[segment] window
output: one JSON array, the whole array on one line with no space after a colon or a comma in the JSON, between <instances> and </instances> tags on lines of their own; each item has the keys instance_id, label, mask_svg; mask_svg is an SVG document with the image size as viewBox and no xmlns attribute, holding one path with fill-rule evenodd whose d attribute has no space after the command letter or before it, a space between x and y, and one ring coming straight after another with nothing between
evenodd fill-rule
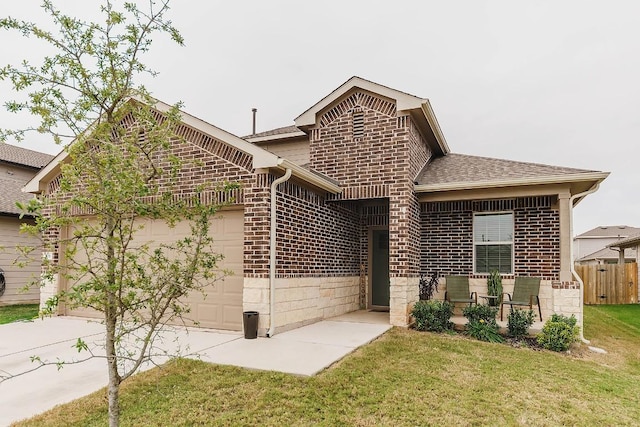
<instances>
[{"instance_id":1,"label":"window","mask_svg":"<svg viewBox=\"0 0 640 427\"><path fill-rule=\"evenodd\" d=\"M513 274L513 213L493 213L491 214L475 214L473 225L474 247L474 265L476 273L488 273L494 270L498 270L501 274Z\"/></svg>"}]
</instances>

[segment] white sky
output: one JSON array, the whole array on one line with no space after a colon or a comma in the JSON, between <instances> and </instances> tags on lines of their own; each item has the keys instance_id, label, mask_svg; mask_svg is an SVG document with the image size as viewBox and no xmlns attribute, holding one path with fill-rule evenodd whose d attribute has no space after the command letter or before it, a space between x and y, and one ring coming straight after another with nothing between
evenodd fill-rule
<instances>
[{"instance_id":1,"label":"white sky","mask_svg":"<svg viewBox=\"0 0 640 427\"><path fill-rule=\"evenodd\" d=\"M503 1L370 1L327 0L320 2L294 1L173 1L170 16L187 41L184 48L170 43L167 37L158 37L146 61L161 73L157 78L143 81L155 97L170 103L183 100L186 111L239 136L251 133L251 107L258 107L258 131L293 124L293 119L352 76L356 75L422 97L429 98L452 152L612 172L596 194L587 197L574 211L574 235L600 225L623 224L640 227L640 198L636 189L640 176L640 2L635 0ZM29 57L37 59L42 53L33 39L26 43L16 34L0 30L0 65ZM44 15L38 10L39 0L3 2L0 14L42 22ZM86 9L97 9L97 2L58 0L57 4L67 13L92 19ZM22 146L55 154L60 148L40 137L23 142ZM17 122L5 113L0 114L0 127L8 127ZM0 86L0 100L7 99L6 86Z\"/></svg>"}]
</instances>

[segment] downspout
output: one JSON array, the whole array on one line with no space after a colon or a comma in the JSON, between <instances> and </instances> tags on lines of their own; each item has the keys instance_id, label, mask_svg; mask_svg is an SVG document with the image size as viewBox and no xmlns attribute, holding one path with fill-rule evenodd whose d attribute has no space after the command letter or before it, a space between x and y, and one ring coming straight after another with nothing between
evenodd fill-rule
<instances>
[{"instance_id":1,"label":"downspout","mask_svg":"<svg viewBox=\"0 0 640 427\"><path fill-rule=\"evenodd\" d=\"M291 177L292 172L291 168L287 168L284 175L273 182L270 189L271 191L270 195L271 199L270 212L270 257L269 281L270 289L270 325L266 335L269 339L274 334L275 326L275 292L276 260L276 227L277 223L276 210L276 193L278 185L286 181Z\"/></svg>"},{"instance_id":2,"label":"downspout","mask_svg":"<svg viewBox=\"0 0 640 427\"><path fill-rule=\"evenodd\" d=\"M574 250L573 245L573 202L576 198L585 196L595 192L599 189L600 183L599 181L589 190L571 196L569 202L569 209L570 213L569 217L570 225L570 237L572 240L570 247L570 262L571 268L570 268L572 275L580 285L580 312L581 320L579 330L579 337L582 342L589 345L591 342L584 337L584 306L584 284L582 280L575 270L574 265L573 255Z\"/></svg>"}]
</instances>

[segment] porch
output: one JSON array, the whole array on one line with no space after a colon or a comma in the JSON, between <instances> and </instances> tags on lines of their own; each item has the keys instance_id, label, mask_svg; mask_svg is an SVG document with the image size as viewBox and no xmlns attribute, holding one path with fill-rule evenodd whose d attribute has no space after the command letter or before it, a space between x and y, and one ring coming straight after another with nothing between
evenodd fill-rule
<instances>
[{"instance_id":1,"label":"porch","mask_svg":"<svg viewBox=\"0 0 640 427\"><path fill-rule=\"evenodd\" d=\"M382 324L389 325L390 321L389 312L361 309L330 318L325 320L340 322L362 323L373 324ZM454 329L458 331L463 331L468 319L461 315L454 315L451 319L454 325ZM529 335L536 335L540 333L545 323L537 318L529 329ZM505 314L505 320L501 321L499 319L499 314L496 320L500 328L500 333L506 335L507 333L507 327L506 312Z\"/></svg>"}]
</instances>

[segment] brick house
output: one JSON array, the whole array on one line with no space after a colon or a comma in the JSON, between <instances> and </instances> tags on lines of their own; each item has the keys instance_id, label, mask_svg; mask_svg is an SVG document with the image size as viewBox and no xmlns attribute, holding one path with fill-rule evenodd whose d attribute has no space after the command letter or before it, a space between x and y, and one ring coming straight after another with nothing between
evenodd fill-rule
<instances>
[{"instance_id":1,"label":"brick house","mask_svg":"<svg viewBox=\"0 0 640 427\"><path fill-rule=\"evenodd\" d=\"M388 310L391 325L407 326L411 306L417 299L420 273L469 274L474 291L486 292L486 274L497 267L503 274L507 292L516 275L542 276L541 296L543 315L556 312L581 314L579 283L573 281L570 249L572 207L604 180L608 173L463 155L451 153L428 101L354 76L295 119L295 125L240 138L184 113L181 132L186 141L173 147L175 154L200 160L199 170L189 169L189 186L205 181L232 180L242 183L233 208L224 212L214 231L216 240L226 256L224 265L236 274L210 292L207 301L195 297L191 302L193 316L204 326L240 330L242 311L253 310L260 312L259 333L271 334L361 308ZM65 157L63 153L28 184L27 191L46 194L56 190L57 163ZM180 233L181 229L153 234L154 227L148 227L151 238ZM46 285L50 291L67 285L58 280ZM154 107L163 112L168 106L158 102Z\"/></svg>"}]
</instances>

